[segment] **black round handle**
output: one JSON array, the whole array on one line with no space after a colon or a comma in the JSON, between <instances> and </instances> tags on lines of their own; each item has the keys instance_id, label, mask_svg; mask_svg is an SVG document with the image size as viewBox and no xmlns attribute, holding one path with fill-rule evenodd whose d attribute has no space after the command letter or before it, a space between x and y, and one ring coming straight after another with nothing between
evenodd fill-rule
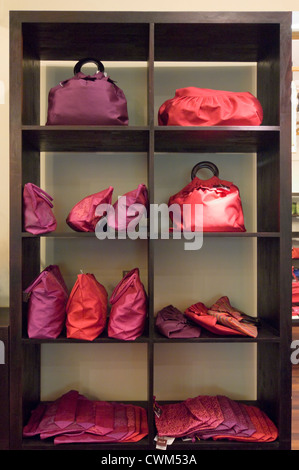
<instances>
[{"instance_id":1,"label":"black round handle","mask_svg":"<svg viewBox=\"0 0 299 470\"><path fill-rule=\"evenodd\" d=\"M103 73L104 71L104 67L102 63L96 59L92 58L85 58L78 61L74 68L74 74L76 75L81 69L81 67L87 63L93 63L97 65L98 71Z\"/></svg>"},{"instance_id":2,"label":"black round handle","mask_svg":"<svg viewBox=\"0 0 299 470\"><path fill-rule=\"evenodd\" d=\"M214 163L206 161L202 161L204 162L200 162L193 167L191 173L191 179L193 180L196 176L197 172L202 168L206 168L212 171L213 175L217 177L219 176L219 172L218 168Z\"/></svg>"}]
</instances>

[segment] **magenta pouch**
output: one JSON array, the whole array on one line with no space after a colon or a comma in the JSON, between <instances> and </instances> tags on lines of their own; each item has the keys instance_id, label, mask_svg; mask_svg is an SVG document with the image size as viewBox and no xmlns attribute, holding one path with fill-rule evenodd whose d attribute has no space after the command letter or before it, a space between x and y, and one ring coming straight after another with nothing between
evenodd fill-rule
<instances>
[{"instance_id":1,"label":"magenta pouch","mask_svg":"<svg viewBox=\"0 0 299 470\"><path fill-rule=\"evenodd\" d=\"M144 330L147 311L147 298L145 290L139 276L139 268L135 268L128 273L127 273L114 290L110 298L111 308L108 324L108 336L114 338L125 340L134 340L138 337L141 336Z\"/></svg>"},{"instance_id":2,"label":"magenta pouch","mask_svg":"<svg viewBox=\"0 0 299 470\"><path fill-rule=\"evenodd\" d=\"M146 185L140 183L137 188L128 192L119 198L113 205L113 210L109 211L107 219L108 227L118 231L133 231L143 216L147 217L148 203L148 191Z\"/></svg>"},{"instance_id":3,"label":"magenta pouch","mask_svg":"<svg viewBox=\"0 0 299 470\"><path fill-rule=\"evenodd\" d=\"M64 326L66 317L66 306L68 298L68 291L58 266L56 265L50 265L42 271L38 277L34 281L24 292L26 300L28 300L27 325L28 338L49 339L53 339L59 336Z\"/></svg>"},{"instance_id":4,"label":"magenta pouch","mask_svg":"<svg viewBox=\"0 0 299 470\"><path fill-rule=\"evenodd\" d=\"M23 196L23 205L24 227L25 231L37 235L54 231L57 226L57 222L52 210L53 206L53 198L47 193L33 183L27 183L24 185Z\"/></svg>"}]
</instances>

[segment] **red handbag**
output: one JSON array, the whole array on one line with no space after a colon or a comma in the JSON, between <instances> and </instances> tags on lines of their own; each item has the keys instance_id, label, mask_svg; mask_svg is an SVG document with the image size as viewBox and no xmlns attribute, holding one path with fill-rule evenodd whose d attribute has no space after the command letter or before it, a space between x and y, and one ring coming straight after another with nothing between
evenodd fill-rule
<instances>
[{"instance_id":1,"label":"red handbag","mask_svg":"<svg viewBox=\"0 0 299 470\"><path fill-rule=\"evenodd\" d=\"M97 215L96 210L97 206L101 204L105 204L110 205L112 200L113 187L110 186L106 189L97 193L88 196L84 198L75 205L70 212L66 220L67 223L73 230L83 232L94 232L97 224L100 219L101 219L102 215Z\"/></svg>"},{"instance_id":2,"label":"red handbag","mask_svg":"<svg viewBox=\"0 0 299 470\"><path fill-rule=\"evenodd\" d=\"M55 231L57 224L56 219L52 211L53 205L53 198L47 193L33 183L28 183L24 184L23 197L24 227L27 232L34 234L41 234Z\"/></svg>"},{"instance_id":3,"label":"red handbag","mask_svg":"<svg viewBox=\"0 0 299 470\"><path fill-rule=\"evenodd\" d=\"M191 174L192 181L180 191L169 198L168 206L178 205L180 211L175 211L169 210L169 214L173 224L173 230L179 231L183 230L192 232L196 231L213 232L245 232L244 219L242 205L238 187L231 182L219 179L219 172L217 166L210 162L201 162L193 167ZM196 174L200 168L207 168L211 170L213 175L210 179L204 180L199 179ZM203 210L202 214L203 220L199 220L200 215L196 212L196 207L201 205ZM186 207L190 209L186 211Z\"/></svg>"},{"instance_id":4,"label":"red handbag","mask_svg":"<svg viewBox=\"0 0 299 470\"><path fill-rule=\"evenodd\" d=\"M292 259L299 259L299 247L292 247Z\"/></svg>"},{"instance_id":5,"label":"red handbag","mask_svg":"<svg viewBox=\"0 0 299 470\"><path fill-rule=\"evenodd\" d=\"M86 58L79 61L74 68L74 76L67 80L61 82L50 90L48 98L48 108L47 125L128 125L128 120L127 101L123 91L110 79L104 71L104 66L99 60ZM95 63L98 67L98 71L93 75L86 75L81 72L81 66L90 62Z\"/></svg>"},{"instance_id":6,"label":"red handbag","mask_svg":"<svg viewBox=\"0 0 299 470\"><path fill-rule=\"evenodd\" d=\"M107 313L108 295L105 287L98 282L93 274L79 274L69 297L66 307L66 325L67 337L91 341L100 335L103 331L106 325Z\"/></svg>"},{"instance_id":7,"label":"red handbag","mask_svg":"<svg viewBox=\"0 0 299 470\"><path fill-rule=\"evenodd\" d=\"M144 330L147 310L147 298L144 287L139 276L139 269L135 268L125 275L124 277L115 288L110 298L111 308L108 325L108 336L111 337L123 340L134 340L142 334Z\"/></svg>"},{"instance_id":8,"label":"red handbag","mask_svg":"<svg viewBox=\"0 0 299 470\"><path fill-rule=\"evenodd\" d=\"M263 111L260 102L250 92L234 92L218 90L205 89L193 87L188 87L177 89L174 98L165 101L159 109L158 116L158 125L179 126L242 126L261 125L263 118Z\"/></svg>"},{"instance_id":9,"label":"red handbag","mask_svg":"<svg viewBox=\"0 0 299 470\"><path fill-rule=\"evenodd\" d=\"M299 280L295 274L294 271L294 267L292 267L292 277L293 275L292 284L292 303L298 303L299 301Z\"/></svg>"},{"instance_id":10,"label":"red handbag","mask_svg":"<svg viewBox=\"0 0 299 470\"><path fill-rule=\"evenodd\" d=\"M145 215L147 213L148 205L148 192L147 188L145 184L139 184L137 188L128 192L122 196L115 202L113 206L113 210L108 212L107 222L109 227L115 230L122 231L129 230L127 231L133 230L144 214ZM134 222L134 227L130 229L130 222Z\"/></svg>"}]
</instances>

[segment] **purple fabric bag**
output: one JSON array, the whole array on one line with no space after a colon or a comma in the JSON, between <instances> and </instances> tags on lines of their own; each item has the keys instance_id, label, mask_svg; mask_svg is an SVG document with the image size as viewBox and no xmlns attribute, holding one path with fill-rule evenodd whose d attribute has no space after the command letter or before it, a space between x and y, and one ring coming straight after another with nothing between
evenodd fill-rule
<instances>
[{"instance_id":1,"label":"purple fabric bag","mask_svg":"<svg viewBox=\"0 0 299 470\"><path fill-rule=\"evenodd\" d=\"M56 265L51 265L44 269L35 280L23 293L29 298L28 303L27 330L29 338L49 339L54 339L59 336L65 323L66 315L66 305L68 298L68 291L58 266Z\"/></svg>"},{"instance_id":2,"label":"purple fabric bag","mask_svg":"<svg viewBox=\"0 0 299 470\"><path fill-rule=\"evenodd\" d=\"M48 108L47 125L128 125L128 120L127 101L123 91L110 79L104 71L104 67L102 63L94 59L83 59L76 64L74 71L74 76L67 80L61 82L50 90L48 98ZM93 75L86 75L81 72L81 66L89 62L95 62L98 66L98 71Z\"/></svg>"},{"instance_id":3,"label":"purple fabric bag","mask_svg":"<svg viewBox=\"0 0 299 470\"><path fill-rule=\"evenodd\" d=\"M55 230L57 226L56 219L52 211L53 205L53 198L47 193L33 183L27 183L24 185L23 196L23 203L24 225L25 230L28 232L36 235L51 232Z\"/></svg>"},{"instance_id":4,"label":"purple fabric bag","mask_svg":"<svg viewBox=\"0 0 299 470\"><path fill-rule=\"evenodd\" d=\"M156 319L155 323L156 327L160 333L169 338L195 338L200 337L201 331L200 327L193 325L189 324L185 316L178 309L171 305L165 307L157 313Z\"/></svg>"}]
</instances>

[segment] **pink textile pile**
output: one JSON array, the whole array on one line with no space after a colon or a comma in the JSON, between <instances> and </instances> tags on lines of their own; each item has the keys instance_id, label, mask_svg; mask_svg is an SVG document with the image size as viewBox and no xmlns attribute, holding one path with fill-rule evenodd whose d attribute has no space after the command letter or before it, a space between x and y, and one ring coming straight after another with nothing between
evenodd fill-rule
<instances>
[{"instance_id":1,"label":"pink textile pile","mask_svg":"<svg viewBox=\"0 0 299 470\"><path fill-rule=\"evenodd\" d=\"M81 442L85 443L110 442L136 442L145 437L148 433L148 423L145 409L136 405L102 401L90 400L76 391L71 390L53 402L47 403L41 403L33 410L30 418L23 430L23 437L30 437L39 435L41 439L54 438L54 444L72 443Z\"/></svg>"}]
</instances>

